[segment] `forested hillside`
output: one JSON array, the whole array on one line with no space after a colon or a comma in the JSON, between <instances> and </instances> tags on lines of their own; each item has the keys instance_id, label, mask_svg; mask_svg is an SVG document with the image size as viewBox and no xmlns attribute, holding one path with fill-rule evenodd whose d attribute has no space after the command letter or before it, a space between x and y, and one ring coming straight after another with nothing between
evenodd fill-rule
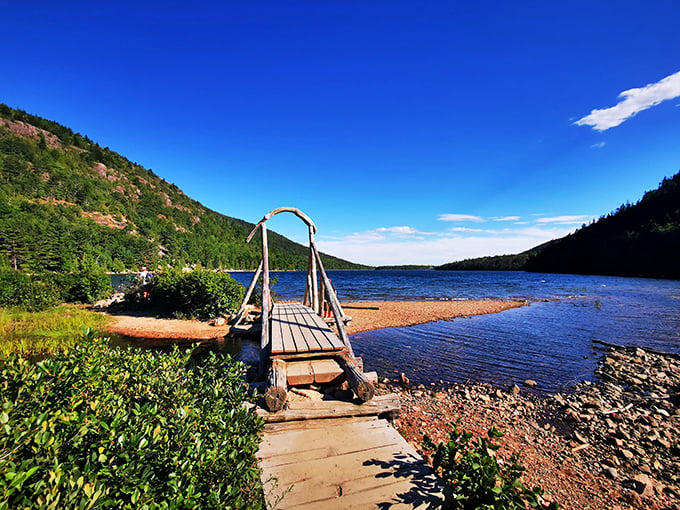
<instances>
[{"instance_id":1,"label":"forested hillside","mask_svg":"<svg viewBox=\"0 0 680 510\"><path fill-rule=\"evenodd\" d=\"M680 172L670 178L664 178L658 189L646 193L639 203L622 205L614 212L564 238L551 241L520 254L480 258L445 264L437 269L518 270L564 273L654 277L680 279L680 184Z\"/></svg>"},{"instance_id":2,"label":"forested hillside","mask_svg":"<svg viewBox=\"0 0 680 510\"><path fill-rule=\"evenodd\" d=\"M25 271L70 271L84 261L95 262L108 271L136 270L142 264L153 267L159 264L169 264L176 267L198 264L208 268L255 269L262 251L259 242L244 243L253 225L212 211L186 196L179 188L120 155L57 123L0 104L0 255L0 265L9 265ZM272 232L269 237L271 268L276 269L307 269L307 248ZM324 264L331 269L364 267L324 255Z\"/></svg>"}]
</instances>

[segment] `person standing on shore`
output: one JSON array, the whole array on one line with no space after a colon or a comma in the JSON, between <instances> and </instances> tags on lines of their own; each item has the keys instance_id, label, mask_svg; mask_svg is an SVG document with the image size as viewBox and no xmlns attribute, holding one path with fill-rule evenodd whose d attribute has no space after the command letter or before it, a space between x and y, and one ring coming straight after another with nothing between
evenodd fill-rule
<instances>
[{"instance_id":1,"label":"person standing on shore","mask_svg":"<svg viewBox=\"0 0 680 510\"><path fill-rule=\"evenodd\" d=\"M153 276L153 274L147 270L146 266L142 266L141 270L139 274L139 278L141 282L142 292L142 297L146 300L148 297L148 291L144 288L149 281L150 281Z\"/></svg>"}]
</instances>

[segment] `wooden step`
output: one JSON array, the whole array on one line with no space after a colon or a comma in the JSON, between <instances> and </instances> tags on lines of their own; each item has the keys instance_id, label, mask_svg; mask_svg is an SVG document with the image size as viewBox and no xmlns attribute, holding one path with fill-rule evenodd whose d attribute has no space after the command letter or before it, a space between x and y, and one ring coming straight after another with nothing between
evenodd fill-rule
<instances>
[{"instance_id":1,"label":"wooden step","mask_svg":"<svg viewBox=\"0 0 680 510\"><path fill-rule=\"evenodd\" d=\"M317 359L315 360L291 361L286 362L287 370L287 381L289 386L315 384L322 384L334 382L342 377L344 373L339 364L334 359Z\"/></svg>"},{"instance_id":2,"label":"wooden step","mask_svg":"<svg viewBox=\"0 0 680 510\"><path fill-rule=\"evenodd\" d=\"M376 397L369 402L362 403L358 398L351 402L336 400L292 401L287 402L286 407L278 412L269 412L262 408L257 408L256 412L266 423L327 418L335 418L339 417L381 415L386 413L397 414L400 409L399 397L395 393Z\"/></svg>"}]
</instances>

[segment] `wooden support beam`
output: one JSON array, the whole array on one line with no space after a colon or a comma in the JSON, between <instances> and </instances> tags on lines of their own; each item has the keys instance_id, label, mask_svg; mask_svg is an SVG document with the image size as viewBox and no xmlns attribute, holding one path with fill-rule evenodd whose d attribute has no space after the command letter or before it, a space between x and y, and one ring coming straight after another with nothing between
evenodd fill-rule
<instances>
[{"instance_id":1,"label":"wooden support beam","mask_svg":"<svg viewBox=\"0 0 680 510\"><path fill-rule=\"evenodd\" d=\"M272 413L282 409L287 399L287 370L285 361L274 359L272 362L268 372L266 384L267 389L264 395L265 404Z\"/></svg>"},{"instance_id":2,"label":"wooden support beam","mask_svg":"<svg viewBox=\"0 0 680 510\"><path fill-rule=\"evenodd\" d=\"M260 374L263 374L266 361L270 348L270 322L269 317L270 313L270 291L268 251L267 228L265 223L261 223L262 249L262 257L263 269L261 315L262 326L260 352Z\"/></svg>"},{"instance_id":3,"label":"wooden support beam","mask_svg":"<svg viewBox=\"0 0 680 510\"><path fill-rule=\"evenodd\" d=\"M311 298L312 304L311 308L319 315L319 302L318 298L317 275L317 259L315 254L314 241L314 233L315 231L310 224L309 231L309 239L310 247L311 265L310 272L312 285L310 290L311 294Z\"/></svg>"},{"instance_id":4,"label":"wooden support beam","mask_svg":"<svg viewBox=\"0 0 680 510\"><path fill-rule=\"evenodd\" d=\"M237 326L243 318L248 303L256 285L257 280L261 273L263 268L263 261L261 260L248 288L246 294L244 298L241 306L233 322L232 326Z\"/></svg>"},{"instance_id":5,"label":"wooden support beam","mask_svg":"<svg viewBox=\"0 0 680 510\"><path fill-rule=\"evenodd\" d=\"M338 356L336 357L345 374L345 377L350 387L361 401L368 402L375 396L375 387L361 370L357 364L353 357L345 356Z\"/></svg>"},{"instance_id":6,"label":"wooden support beam","mask_svg":"<svg viewBox=\"0 0 680 510\"><path fill-rule=\"evenodd\" d=\"M303 301L303 304L311 307L311 303L312 304L310 295L312 286L311 277L312 261L313 255L310 250L308 261L308 266L306 276L306 282Z\"/></svg>"}]
</instances>

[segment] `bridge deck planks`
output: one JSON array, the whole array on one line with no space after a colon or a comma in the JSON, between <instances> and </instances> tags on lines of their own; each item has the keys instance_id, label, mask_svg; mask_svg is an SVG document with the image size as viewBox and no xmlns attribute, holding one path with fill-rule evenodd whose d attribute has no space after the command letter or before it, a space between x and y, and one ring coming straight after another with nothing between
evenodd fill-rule
<instances>
[{"instance_id":1,"label":"bridge deck planks","mask_svg":"<svg viewBox=\"0 0 680 510\"><path fill-rule=\"evenodd\" d=\"M317 352L322 353L329 353L346 350L346 348L340 339L332 332L327 324L310 308L299 303L278 303L273 306L271 321L271 355L294 354L301 354Z\"/></svg>"},{"instance_id":2,"label":"bridge deck planks","mask_svg":"<svg viewBox=\"0 0 680 510\"><path fill-rule=\"evenodd\" d=\"M265 491L268 507L272 507L283 494L283 498L276 508L316 508L333 509L356 508L437 508L443 501L443 486L424 461L387 421L373 416L366 417L267 424L258 455L262 469L262 481L278 479L276 487L267 486Z\"/></svg>"}]
</instances>

